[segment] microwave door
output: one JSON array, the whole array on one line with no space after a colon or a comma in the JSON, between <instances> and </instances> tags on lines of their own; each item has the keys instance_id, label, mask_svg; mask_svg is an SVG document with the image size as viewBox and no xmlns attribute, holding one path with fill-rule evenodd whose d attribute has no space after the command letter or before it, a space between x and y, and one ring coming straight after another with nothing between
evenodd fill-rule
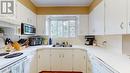
<instances>
[{"instance_id":1,"label":"microwave door","mask_svg":"<svg viewBox=\"0 0 130 73\"><path fill-rule=\"evenodd\" d=\"M35 34L36 32L35 27L31 25L24 23L22 23L21 28L22 26L21 31L21 33L26 35Z\"/></svg>"}]
</instances>

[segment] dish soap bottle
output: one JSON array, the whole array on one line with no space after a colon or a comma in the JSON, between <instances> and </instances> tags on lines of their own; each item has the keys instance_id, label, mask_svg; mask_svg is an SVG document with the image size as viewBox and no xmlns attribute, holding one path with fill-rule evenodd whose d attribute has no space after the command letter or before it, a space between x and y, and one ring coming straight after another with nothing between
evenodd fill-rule
<instances>
[{"instance_id":1,"label":"dish soap bottle","mask_svg":"<svg viewBox=\"0 0 130 73\"><path fill-rule=\"evenodd\" d=\"M49 38L49 45L52 45L52 40L53 39Z\"/></svg>"}]
</instances>

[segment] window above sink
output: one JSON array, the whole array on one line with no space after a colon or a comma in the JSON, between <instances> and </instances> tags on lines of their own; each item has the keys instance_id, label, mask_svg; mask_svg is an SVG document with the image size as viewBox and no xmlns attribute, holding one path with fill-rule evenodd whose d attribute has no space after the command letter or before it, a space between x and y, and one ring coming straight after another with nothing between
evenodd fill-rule
<instances>
[{"instance_id":1,"label":"window above sink","mask_svg":"<svg viewBox=\"0 0 130 73\"><path fill-rule=\"evenodd\" d=\"M77 16L67 15L69 16L63 15L55 15L57 16L51 15L53 16L48 16L47 21L47 25L49 25L48 29L49 27L49 35L54 38L64 37L65 38L76 37L77 36L77 32L78 30L77 29L79 17Z\"/></svg>"}]
</instances>

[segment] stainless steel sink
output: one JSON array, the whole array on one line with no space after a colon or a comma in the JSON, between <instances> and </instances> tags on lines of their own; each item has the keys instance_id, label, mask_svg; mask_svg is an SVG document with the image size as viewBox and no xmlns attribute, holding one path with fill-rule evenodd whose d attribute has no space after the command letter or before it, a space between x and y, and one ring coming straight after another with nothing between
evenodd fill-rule
<instances>
[{"instance_id":1,"label":"stainless steel sink","mask_svg":"<svg viewBox=\"0 0 130 73\"><path fill-rule=\"evenodd\" d=\"M51 47L72 47L72 45L54 45Z\"/></svg>"}]
</instances>

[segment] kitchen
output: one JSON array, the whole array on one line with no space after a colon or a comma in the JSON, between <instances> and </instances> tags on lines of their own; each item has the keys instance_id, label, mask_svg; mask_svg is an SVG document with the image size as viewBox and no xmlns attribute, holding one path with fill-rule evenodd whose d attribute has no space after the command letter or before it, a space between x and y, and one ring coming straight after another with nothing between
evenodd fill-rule
<instances>
[{"instance_id":1,"label":"kitchen","mask_svg":"<svg viewBox=\"0 0 130 73\"><path fill-rule=\"evenodd\" d=\"M0 49L0 73L130 73L130 52L129 48L130 40L130 1L128 0L71 0L67 1L59 0L0 0L0 5L1 3L0 10ZM11 3L13 5L7 5Z\"/></svg>"}]
</instances>

